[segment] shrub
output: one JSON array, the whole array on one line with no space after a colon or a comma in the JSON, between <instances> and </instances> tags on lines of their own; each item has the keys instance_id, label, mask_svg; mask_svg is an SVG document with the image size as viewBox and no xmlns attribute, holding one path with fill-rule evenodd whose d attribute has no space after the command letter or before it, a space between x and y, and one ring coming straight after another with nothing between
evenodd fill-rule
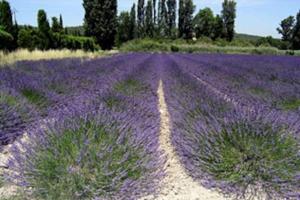
<instances>
[{"instance_id":1,"label":"shrub","mask_svg":"<svg viewBox=\"0 0 300 200\"><path fill-rule=\"evenodd\" d=\"M172 45L171 47L171 51L174 52L179 52L179 50L180 50L178 46Z\"/></svg>"},{"instance_id":2,"label":"shrub","mask_svg":"<svg viewBox=\"0 0 300 200\"><path fill-rule=\"evenodd\" d=\"M89 51L94 51L100 48L96 45L96 44L95 40L93 38L78 36L68 35L56 33L54 33L53 36L53 40L55 43L54 49L55 48L60 48L58 49L67 48L73 50L84 49L82 50Z\"/></svg>"},{"instance_id":3,"label":"shrub","mask_svg":"<svg viewBox=\"0 0 300 200\"><path fill-rule=\"evenodd\" d=\"M12 35L0 29L0 49L10 50L12 47L12 45L11 45L14 39Z\"/></svg>"},{"instance_id":4,"label":"shrub","mask_svg":"<svg viewBox=\"0 0 300 200\"><path fill-rule=\"evenodd\" d=\"M19 31L18 36L18 40L17 42L19 47L24 48L26 48L32 51L33 50L37 48L38 48L39 44L40 41L38 32L35 29L31 28L23 28Z\"/></svg>"}]
</instances>

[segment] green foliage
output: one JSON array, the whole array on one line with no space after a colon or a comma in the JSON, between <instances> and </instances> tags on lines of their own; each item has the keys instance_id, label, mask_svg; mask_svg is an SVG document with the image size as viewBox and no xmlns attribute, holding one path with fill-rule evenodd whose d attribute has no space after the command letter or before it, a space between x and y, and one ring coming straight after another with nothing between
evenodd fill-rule
<instances>
[{"instance_id":1,"label":"green foliage","mask_svg":"<svg viewBox=\"0 0 300 200\"><path fill-rule=\"evenodd\" d=\"M85 11L85 25L87 36L91 36L95 37L97 42L101 47L103 50L112 49L113 45L114 45L117 26L117 0L107 0L101 1L87 0L83 0L83 4Z\"/></svg>"},{"instance_id":2,"label":"green foliage","mask_svg":"<svg viewBox=\"0 0 300 200\"><path fill-rule=\"evenodd\" d=\"M174 32L174 31L176 27L176 0L167 0L167 6L168 10L167 15L167 23L168 27L167 34L169 38L177 37L176 36L176 32Z\"/></svg>"},{"instance_id":3,"label":"green foliage","mask_svg":"<svg viewBox=\"0 0 300 200\"><path fill-rule=\"evenodd\" d=\"M118 28L116 40L118 42L116 42L118 46L123 43L131 39L130 37L131 37L130 33L132 26L131 28L130 14L127 12L121 12L118 18Z\"/></svg>"},{"instance_id":4,"label":"green foliage","mask_svg":"<svg viewBox=\"0 0 300 200\"><path fill-rule=\"evenodd\" d=\"M154 31L153 14L153 9L152 0L148 0L146 8L145 23L145 36L149 37L153 37L154 35Z\"/></svg>"},{"instance_id":5,"label":"green foliage","mask_svg":"<svg viewBox=\"0 0 300 200\"><path fill-rule=\"evenodd\" d=\"M7 32L11 34L12 34L14 29L13 24L12 14L11 9L9 4L10 3L5 0L1 0L0 3L0 26L4 27L3 28L3 31Z\"/></svg>"},{"instance_id":6,"label":"green foliage","mask_svg":"<svg viewBox=\"0 0 300 200\"><path fill-rule=\"evenodd\" d=\"M179 37L182 37L186 39L191 39L193 36L193 14L195 10L195 5L193 4L193 0L180 0L179 5Z\"/></svg>"},{"instance_id":7,"label":"green foliage","mask_svg":"<svg viewBox=\"0 0 300 200\"><path fill-rule=\"evenodd\" d=\"M280 102L280 107L284 110L290 111L291 110L296 110L300 108L300 99L294 98L295 99L286 100L281 103Z\"/></svg>"},{"instance_id":8,"label":"green foliage","mask_svg":"<svg viewBox=\"0 0 300 200\"><path fill-rule=\"evenodd\" d=\"M218 133L211 133L211 140L206 140L207 136L199 141L201 141L200 151L198 155L202 155L200 159L204 161L203 170L219 180L226 181L243 187L247 187L250 185L254 185L259 182L268 186L276 190L280 189L280 183L290 182L297 174L300 166L300 159L298 155L299 151L299 146L297 140L286 134L286 130L282 128L279 130L274 130L270 124L258 124L254 125L247 122L243 121L231 124ZM208 151L212 153L209 154L205 153Z\"/></svg>"},{"instance_id":9,"label":"green foliage","mask_svg":"<svg viewBox=\"0 0 300 200\"><path fill-rule=\"evenodd\" d=\"M63 30L63 28L58 20L58 18L56 17L52 17L52 22L51 31L54 33L61 33Z\"/></svg>"},{"instance_id":10,"label":"green foliage","mask_svg":"<svg viewBox=\"0 0 300 200\"><path fill-rule=\"evenodd\" d=\"M132 179L136 179L140 178L144 169L141 167L136 167L141 158L139 153L140 149L131 146L128 142L129 133L121 133L126 135L124 140L118 140L120 133L113 127L91 120L86 122L82 121L77 122L80 125L75 128L61 130L61 133L49 133L48 136L49 143L46 147L41 145L36 147L36 154L30 161L36 169L34 173L28 174L30 183L33 189L33 195L38 199L55 199L59 200L70 199L92 199L96 197L102 196L106 197L113 192L117 192L127 178ZM121 176L120 172L127 172ZM107 150L108 146L110 150ZM124 161L124 155L126 158Z\"/></svg>"},{"instance_id":11,"label":"green foliage","mask_svg":"<svg viewBox=\"0 0 300 200\"><path fill-rule=\"evenodd\" d=\"M265 37L263 37L257 40L255 44L257 46L268 46L275 47L279 49L287 49L289 45L284 41L282 41L278 39L274 39L273 37L269 36Z\"/></svg>"},{"instance_id":12,"label":"green foliage","mask_svg":"<svg viewBox=\"0 0 300 200\"><path fill-rule=\"evenodd\" d=\"M42 94L38 91L33 89L23 89L21 92L24 97L31 103L41 108L48 104L49 103L47 98Z\"/></svg>"},{"instance_id":13,"label":"green foliage","mask_svg":"<svg viewBox=\"0 0 300 200\"><path fill-rule=\"evenodd\" d=\"M40 39L40 33L35 29L31 27L23 27L19 32L18 36L18 40L17 42L19 47L26 48L30 50L39 49L43 49L44 44L43 46L44 40L43 42L41 37Z\"/></svg>"},{"instance_id":14,"label":"green foliage","mask_svg":"<svg viewBox=\"0 0 300 200\"><path fill-rule=\"evenodd\" d=\"M236 10L236 2L233 0L224 0L222 7L223 7L222 12L223 23L224 23L225 36L228 41L232 41L234 37L235 32L234 31L235 26Z\"/></svg>"},{"instance_id":15,"label":"green foliage","mask_svg":"<svg viewBox=\"0 0 300 200\"><path fill-rule=\"evenodd\" d=\"M13 42L14 39L12 35L9 33L3 30L2 31L0 27L0 49L9 50L12 42Z\"/></svg>"},{"instance_id":16,"label":"green foliage","mask_svg":"<svg viewBox=\"0 0 300 200\"><path fill-rule=\"evenodd\" d=\"M215 19L214 20L213 30L212 33L211 37L214 41L215 40L218 38L223 38L225 34L224 26L222 17L220 15L216 15Z\"/></svg>"},{"instance_id":17,"label":"green foliage","mask_svg":"<svg viewBox=\"0 0 300 200\"><path fill-rule=\"evenodd\" d=\"M145 7L144 3L145 4L144 0L138 0L137 15L137 27L138 37L144 37L144 28L145 14L145 10L144 5Z\"/></svg>"},{"instance_id":18,"label":"green foliage","mask_svg":"<svg viewBox=\"0 0 300 200\"><path fill-rule=\"evenodd\" d=\"M86 51L94 51L98 49L99 48L94 39L89 37L76 36L61 34L53 34L54 40L56 42L54 47L57 48L61 48L59 49L65 48L69 49L74 50L82 49Z\"/></svg>"},{"instance_id":19,"label":"green foliage","mask_svg":"<svg viewBox=\"0 0 300 200\"><path fill-rule=\"evenodd\" d=\"M134 3L131 9L130 16L129 32L129 39L131 40L135 38L137 33L136 26L136 10L135 6L136 7Z\"/></svg>"},{"instance_id":20,"label":"green foliage","mask_svg":"<svg viewBox=\"0 0 300 200\"><path fill-rule=\"evenodd\" d=\"M293 30L292 45L294 50L295 49L300 50L300 11L299 11L296 17L296 23Z\"/></svg>"},{"instance_id":21,"label":"green foliage","mask_svg":"<svg viewBox=\"0 0 300 200\"><path fill-rule=\"evenodd\" d=\"M166 37L167 35L168 29L167 25L168 15L166 5L166 0L159 0L158 5L158 29L157 31L159 36L162 37Z\"/></svg>"},{"instance_id":22,"label":"green foliage","mask_svg":"<svg viewBox=\"0 0 300 200\"><path fill-rule=\"evenodd\" d=\"M45 50L50 48L51 46L51 45L50 26L48 21L46 12L43 10L39 10L38 13L38 18L37 16L38 23L38 27L39 41L39 49Z\"/></svg>"},{"instance_id":23,"label":"green foliage","mask_svg":"<svg viewBox=\"0 0 300 200\"><path fill-rule=\"evenodd\" d=\"M214 27L215 23L215 20L213 12L210 8L206 8L199 10L198 14L194 17L193 22L193 24L197 39L198 38L202 36L211 37L212 37Z\"/></svg>"},{"instance_id":24,"label":"green foliage","mask_svg":"<svg viewBox=\"0 0 300 200\"><path fill-rule=\"evenodd\" d=\"M133 40L123 44L120 48L120 50L127 52L160 52L169 51L169 45L164 43L160 43L159 41L155 41L148 38L144 38L146 39L139 39Z\"/></svg>"},{"instance_id":25,"label":"green foliage","mask_svg":"<svg viewBox=\"0 0 300 200\"><path fill-rule=\"evenodd\" d=\"M129 41L123 44L120 48L121 51L128 52L133 52L137 51L146 52L169 52L174 51L178 52L199 53L203 52L206 53L215 53L238 54L254 54L281 55L286 55L287 52L273 47L267 46L261 46L257 47L250 42L249 40L239 39L234 40L231 42L221 39L214 41L206 37L201 37L196 42L194 41L179 39L175 40L167 39L159 38L161 39L152 39L148 38ZM295 55L299 55L299 51L294 51L293 54Z\"/></svg>"},{"instance_id":26,"label":"green foliage","mask_svg":"<svg viewBox=\"0 0 300 200\"><path fill-rule=\"evenodd\" d=\"M291 42L292 41L293 33L293 29L295 21L295 18L292 16L287 17L286 19L282 20L280 24L280 28L277 28L277 30L282 36L282 40L285 41Z\"/></svg>"},{"instance_id":27,"label":"green foliage","mask_svg":"<svg viewBox=\"0 0 300 200\"><path fill-rule=\"evenodd\" d=\"M117 91L125 95L132 96L133 96L146 89L146 86L144 85L139 81L135 79L130 78L116 84L114 88Z\"/></svg>"},{"instance_id":28,"label":"green foliage","mask_svg":"<svg viewBox=\"0 0 300 200\"><path fill-rule=\"evenodd\" d=\"M174 52L179 52L179 50L180 50L178 46L174 45L171 46L171 51Z\"/></svg>"}]
</instances>

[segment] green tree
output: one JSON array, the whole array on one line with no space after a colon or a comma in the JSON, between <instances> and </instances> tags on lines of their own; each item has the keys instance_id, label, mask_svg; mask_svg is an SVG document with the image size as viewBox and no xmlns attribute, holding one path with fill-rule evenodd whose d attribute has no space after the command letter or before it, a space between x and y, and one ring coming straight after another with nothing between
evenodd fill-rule
<instances>
[{"instance_id":1,"label":"green tree","mask_svg":"<svg viewBox=\"0 0 300 200\"><path fill-rule=\"evenodd\" d=\"M198 13L193 20L193 24L196 36L198 38L202 36L211 37L213 37L213 33L215 21L215 18L213 12L210 8L206 8L199 10L199 12Z\"/></svg>"},{"instance_id":2,"label":"green tree","mask_svg":"<svg viewBox=\"0 0 300 200\"><path fill-rule=\"evenodd\" d=\"M88 36L92 36L96 38L97 42L101 47L102 49L106 50L112 48L114 44L117 28L117 0L83 0L83 6L85 10L85 31Z\"/></svg>"},{"instance_id":3,"label":"green tree","mask_svg":"<svg viewBox=\"0 0 300 200\"><path fill-rule=\"evenodd\" d=\"M223 7L222 12L222 16L224 24L225 35L227 40L230 41L232 41L234 37L235 31L234 32L235 27L236 9L236 2L233 0L224 0L222 7Z\"/></svg>"},{"instance_id":4,"label":"green tree","mask_svg":"<svg viewBox=\"0 0 300 200\"><path fill-rule=\"evenodd\" d=\"M176 26L176 0L167 0L168 15L167 22L168 26L168 30L167 32L169 37L175 36L174 35L174 34Z\"/></svg>"},{"instance_id":5,"label":"green tree","mask_svg":"<svg viewBox=\"0 0 300 200\"><path fill-rule=\"evenodd\" d=\"M61 32L61 26L60 25L57 17L52 17L52 24L51 28L52 32L58 33Z\"/></svg>"},{"instance_id":6,"label":"green tree","mask_svg":"<svg viewBox=\"0 0 300 200\"><path fill-rule=\"evenodd\" d=\"M118 27L117 36L116 41L117 39L117 45L120 45L125 42L129 40L130 40L130 14L127 12L121 12L118 18Z\"/></svg>"},{"instance_id":7,"label":"green tree","mask_svg":"<svg viewBox=\"0 0 300 200\"><path fill-rule=\"evenodd\" d=\"M13 34L14 29L13 24L12 12L11 11L10 5L6 0L2 0L1 2L0 0L0 26L2 26L4 31L8 33Z\"/></svg>"},{"instance_id":8,"label":"green tree","mask_svg":"<svg viewBox=\"0 0 300 200\"><path fill-rule=\"evenodd\" d=\"M26 48L30 50L33 50L40 47L40 36L38 31L31 27L24 27L20 29L18 36L18 46L24 48Z\"/></svg>"},{"instance_id":9,"label":"green tree","mask_svg":"<svg viewBox=\"0 0 300 200\"><path fill-rule=\"evenodd\" d=\"M184 29L184 38L189 39L191 39L193 36L193 16L195 9L195 5L193 4L193 0L186 0L185 11Z\"/></svg>"},{"instance_id":10,"label":"green tree","mask_svg":"<svg viewBox=\"0 0 300 200\"><path fill-rule=\"evenodd\" d=\"M153 11L152 0L148 0L146 9L145 26L145 32L146 36L151 37L155 36L154 35L154 30L153 15Z\"/></svg>"},{"instance_id":11,"label":"green tree","mask_svg":"<svg viewBox=\"0 0 300 200\"><path fill-rule=\"evenodd\" d=\"M138 0L137 17L138 32L138 36L140 37L144 37L144 31L145 15L145 11L144 4L145 4L144 0Z\"/></svg>"},{"instance_id":12,"label":"green tree","mask_svg":"<svg viewBox=\"0 0 300 200\"><path fill-rule=\"evenodd\" d=\"M158 1L154 0L153 1L153 5L152 3L153 7L153 23L156 24L157 19L156 6L156 2Z\"/></svg>"},{"instance_id":13,"label":"green tree","mask_svg":"<svg viewBox=\"0 0 300 200\"><path fill-rule=\"evenodd\" d=\"M295 18L292 16L290 16L285 19L281 21L280 26L281 27L277 28L278 33L282 35L282 41L286 42L287 44L288 49L291 44L292 44L293 34L293 30L295 23Z\"/></svg>"},{"instance_id":14,"label":"green tree","mask_svg":"<svg viewBox=\"0 0 300 200\"><path fill-rule=\"evenodd\" d=\"M130 25L129 32L129 39L131 40L135 38L136 36L136 11L135 7L136 7L134 3L131 9L130 16L130 23L129 27Z\"/></svg>"},{"instance_id":15,"label":"green tree","mask_svg":"<svg viewBox=\"0 0 300 200\"><path fill-rule=\"evenodd\" d=\"M185 0L179 0L179 8L178 15L179 15L178 19L179 17L178 22L178 31L179 31L178 35L180 38L183 37L184 31L184 27L185 15L184 10L185 12Z\"/></svg>"},{"instance_id":16,"label":"green tree","mask_svg":"<svg viewBox=\"0 0 300 200\"><path fill-rule=\"evenodd\" d=\"M50 26L48 21L46 12L43 10L39 10L38 13L38 20L37 18L38 23L39 39L39 48L43 50L48 49L50 48L51 42L50 30Z\"/></svg>"},{"instance_id":17,"label":"green tree","mask_svg":"<svg viewBox=\"0 0 300 200\"><path fill-rule=\"evenodd\" d=\"M63 24L63 19L61 14L60 13L59 22L59 26L60 24L61 31L63 31L63 27L64 29Z\"/></svg>"},{"instance_id":18,"label":"green tree","mask_svg":"<svg viewBox=\"0 0 300 200\"><path fill-rule=\"evenodd\" d=\"M180 0L179 5L179 37L182 37L186 39L191 39L193 36L193 16L195 9L195 5L193 4L193 0Z\"/></svg>"},{"instance_id":19,"label":"green tree","mask_svg":"<svg viewBox=\"0 0 300 200\"><path fill-rule=\"evenodd\" d=\"M293 32L292 42L293 48L299 50L300 48L300 11L299 11L296 17L296 23L294 27Z\"/></svg>"},{"instance_id":20,"label":"green tree","mask_svg":"<svg viewBox=\"0 0 300 200\"><path fill-rule=\"evenodd\" d=\"M167 21L168 15L166 5L166 0L159 0L158 5L158 25L159 35L163 37L165 37L167 34Z\"/></svg>"},{"instance_id":21,"label":"green tree","mask_svg":"<svg viewBox=\"0 0 300 200\"><path fill-rule=\"evenodd\" d=\"M220 15L216 15L214 22L213 32L212 39L215 40L218 38L223 38L224 36L224 26L222 17Z\"/></svg>"}]
</instances>

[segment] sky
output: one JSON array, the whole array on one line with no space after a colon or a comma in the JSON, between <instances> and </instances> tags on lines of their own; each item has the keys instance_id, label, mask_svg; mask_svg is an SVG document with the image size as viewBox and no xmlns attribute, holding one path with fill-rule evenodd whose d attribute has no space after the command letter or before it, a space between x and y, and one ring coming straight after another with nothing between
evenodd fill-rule
<instances>
[{"instance_id":1,"label":"sky","mask_svg":"<svg viewBox=\"0 0 300 200\"><path fill-rule=\"evenodd\" d=\"M300 9L300 0L236 0L237 4L236 32L264 36L268 36L270 35L277 38L280 37L276 30L281 20L291 15L295 16ZM62 14L65 26L72 26L81 25L83 22L84 14L84 10L82 6L82 0L8 0L16 14L18 24L24 24L37 25L36 18L38 9L43 9L48 13L48 18ZM194 4L196 4L196 12L205 7L210 7L216 15L220 13L223 0L194 0ZM133 3L138 0L118 0L118 7L119 11L124 11L129 10Z\"/></svg>"}]
</instances>

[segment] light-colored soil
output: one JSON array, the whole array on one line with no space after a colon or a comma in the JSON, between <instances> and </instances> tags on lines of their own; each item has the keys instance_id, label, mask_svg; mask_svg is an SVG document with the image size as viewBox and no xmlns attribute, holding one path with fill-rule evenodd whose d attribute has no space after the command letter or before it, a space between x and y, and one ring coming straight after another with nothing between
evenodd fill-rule
<instances>
[{"instance_id":1,"label":"light-colored soil","mask_svg":"<svg viewBox=\"0 0 300 200\"><path fill-rule=\"evenodd\" d=\"M163 85L162 81L160 81L158 90L159 104L159 109L161 118L161 122L160 147L165 153L167 157L166 168L166 176L161 185L162 191L157 197L149 196L141 199L146 200L147 199L164 200L224 200L225 198L220 194L216 191L212 191L205 188L191 178L187 173L184 168L181 164L179 158L176 153L171 141L171 131L170 118L165 100Z\"/></svg>"},{"instance_id":2,"label":"light-colored soil","mask_svg":"<svg viewBox=\"0 0 300 200\"><path fill-rule=\"evenodd\" d=\"M3 198L8 198L16 194L18 187L14 185L8 183L4 183L3 187L0 187L0 200ZM6 172L7 168L7 162L9 158L10 154L10 149L12 145L8 145L0 154L0 176Z\"/></svg>"}]
</instances>

